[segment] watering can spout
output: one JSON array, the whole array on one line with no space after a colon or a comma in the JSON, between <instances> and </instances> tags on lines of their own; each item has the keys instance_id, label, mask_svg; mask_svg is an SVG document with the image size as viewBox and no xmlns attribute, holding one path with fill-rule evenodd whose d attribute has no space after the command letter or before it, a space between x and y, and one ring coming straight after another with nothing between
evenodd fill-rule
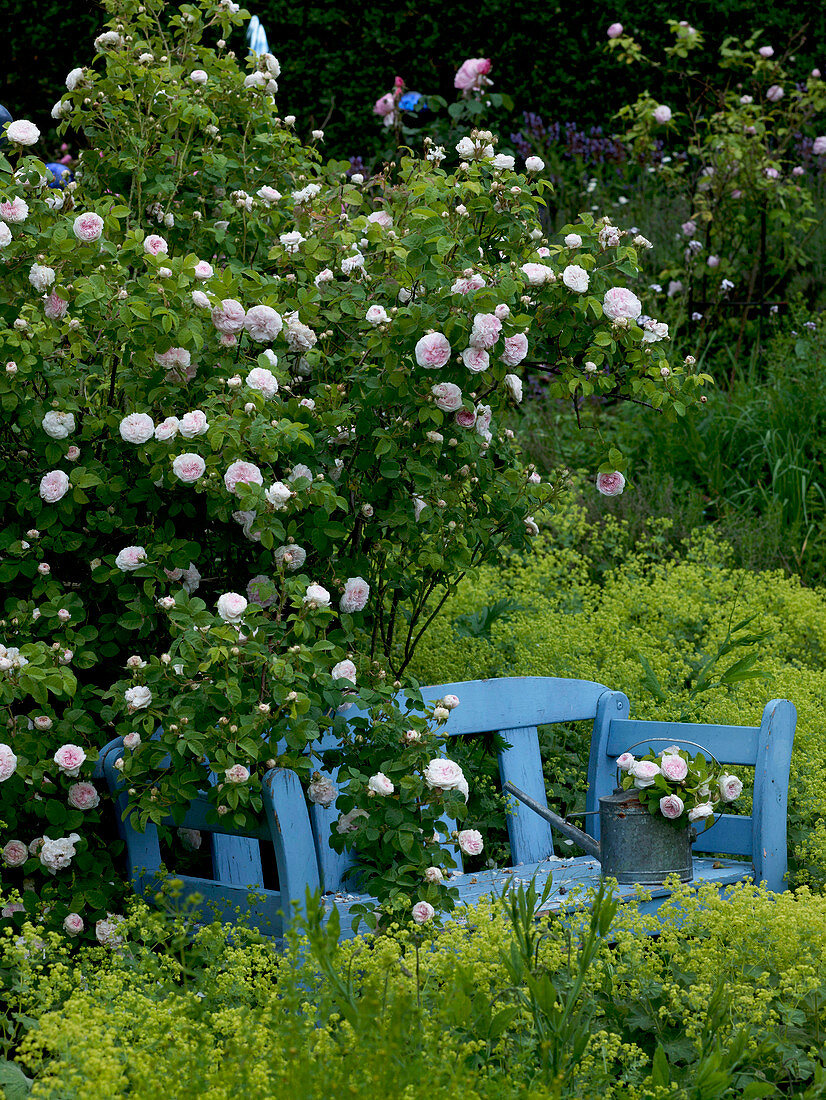
<instances>
[{"instance_id":1,"label":"watering can spout","mask_svg":"<svg viewBox=\"0 0 826 1100\"><path fill-rule=\"evenodd\" d=\"M518 799L536 812L554 828L575 843L595 859L600 860L600 844L587 834L538 802L526 793L515 787L509 781L502 785L504 790L512 794Z\"/></svg>"}]
</instances>

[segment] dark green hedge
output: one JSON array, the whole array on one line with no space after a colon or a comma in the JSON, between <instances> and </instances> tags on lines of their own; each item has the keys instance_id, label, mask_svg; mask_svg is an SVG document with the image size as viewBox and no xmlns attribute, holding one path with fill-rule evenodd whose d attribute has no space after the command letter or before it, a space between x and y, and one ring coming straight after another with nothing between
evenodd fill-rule
<instances>
[{"instance_id":1,"label":"dark green hedge","mask_svg":"<svg viewBox=\"0 0 826 1100\"><path fill-rule=\"evenodd\" d=\"M817 64L826 71L826 5L780 1L761 10L754 0L636 0L593 0L589 5L577 0L378 0L263 0L248 7L260 16L283 69L278 105L298 116L302 129L325 124L328 153L374 155L383 143L381 128L371 112L372 103L401 75L412 89L453 97L453 72L467 56L491 56L496 89L510 93L516 102L514 121L518 126L523 110L537 111L547 119L574 120L582 124L606 124L616 109L646 87L659 98L668 98L657 72L634 67L624 71L603 52L607 25L616 20L655 48L666 42L665 19L685 17L714 40L763 28L762 42L773 44L779 54L788 47L791 34L802 73ZM69 69L91 58L91 40L104 19L96 0L4 0L4 33L0 38L0 99L17 117L29 117L48 130L49 112Z\"/></svg>"}]
</instances>

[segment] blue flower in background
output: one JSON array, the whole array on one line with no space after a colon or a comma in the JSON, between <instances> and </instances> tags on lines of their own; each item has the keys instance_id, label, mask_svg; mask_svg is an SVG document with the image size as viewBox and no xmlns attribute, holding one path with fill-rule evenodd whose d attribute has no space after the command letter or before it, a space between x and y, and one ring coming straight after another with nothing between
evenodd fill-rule
<instances>
[{"instance_id":1,"label":"blue flower in background","mask_svg":"<svg viewBox=\"0 0 826 1100\"><path fill-rule=\"evenodd\" d=\"M0 104L0 132L7 123L13 122L12 116L6 108ZM0 135L0 149L7 144L7 139Z\"/></svg>"},{"instance_id":2,"label":"blue flower in background","mask_svg":"<svg viewBox=\"0 0 826 1100\"><path fill-rule=\"evenodd\" d=\"M410 91L402 95L398 102L399 109L414 112L423 112L429 110L425 98L421 93L414 91Z\"/></svg>"},{"instance_id":3,"label":"blue flower in background","mask_svg":"<svg viewBox=\"0 0 826 1100\"><path fill-rule=\"evenodd\" d=\"M64 189L67 184L73 179L73 174L66 165L56 162L50 162L46 164L47 170L51 173L52 179L47 186L52 189Z\"/></svg>"}]
</instances>

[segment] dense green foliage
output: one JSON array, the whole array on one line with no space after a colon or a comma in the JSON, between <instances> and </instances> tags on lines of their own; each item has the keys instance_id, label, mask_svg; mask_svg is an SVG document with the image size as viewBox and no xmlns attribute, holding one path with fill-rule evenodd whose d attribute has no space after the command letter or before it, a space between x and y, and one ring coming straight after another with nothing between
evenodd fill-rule
<instances>
[{"instance_id":1,"label":"dense green foliage","mask_svg":"<svg viewBox=\"0 0 826 1100\"><path fill-rule=\"evenodd\" d=\"M743 884L726 900L705 889L698 898L683 887L664 911L658 939L648 935L656 921L598 900L592 916L571 916L574 935L557 919L533 922L539 899L521 886L504 903L484 903L436 937L398 930L378 940L354 940L341 945L311 922L306 954L281 956L269 945L209 926L191 943L159 916L139 910L121 930L125 940L118 949L88 948L69 960L64 947L32 929L18 944L5 943L3 966L11 977L5 1046L18 1068L0 1065L0 1074L35 1077L34 1096L64 1100L109 1100L113 1097L227 1100L240 1096L302 1100L398 1096L412 1100L423 1092L440 1100L504 1100L515 1096L543 1100L716 1100L735 1097L822 1096L826 902L805 892L775 896Z\"/></svg>"}]
</instances>

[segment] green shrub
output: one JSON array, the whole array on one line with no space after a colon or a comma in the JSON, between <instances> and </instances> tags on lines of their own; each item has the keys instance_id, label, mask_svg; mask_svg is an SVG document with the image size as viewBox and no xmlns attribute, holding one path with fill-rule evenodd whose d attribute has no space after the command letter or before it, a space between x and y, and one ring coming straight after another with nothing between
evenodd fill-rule
<instances>
[{"instance_id":1,"label":"green shrub","mask_svg":"<svg viewBox=\"0 0 826 1100\"><path fill-rule=\"evenodd\" d=\"M504 903L485 902L434 935L397 930L389 936L341 943L312 921L303 957L212 925L190 942L156 914L137 906L120 949L85 948L71 961L54 935L36 945L37 930L5 947L3 963L15 980L8 1007L27 1033L10 1052L34 1079L33 1096L106 1100L114 1096L216 1100L239 1096L306 1098L396 1096L414 1100L424 1085L431 1097L633 1100L711 1100L715 1097L780 1095L822 1080L824 1009L826 901L805 891L775 896L744 883L723 900L715 890L682 888L662 912L663 924L597 900L592 915L572 916L573 934L559 919L534 923L539 899L522 887ZM611 937L599 937L610 921Z\"/></svg>"},{"instance_id":2,"label":"green shrub","mask_svg":"<svg viewBox=\"0 0 826 1100\"><path fill-rule=\"evenodd\" d=\"M608 514L598 525L587 521L585 507L572 498L552 519L529 560L515 554L503 569L481 568L446 603L413 667L422 683L439 683L508 675L581 677L627 692L634 717L677 720L683 717L712 723L759 724L764 704L772 697L791 698L798 710L798 723L791 772L789 816L795 882L826 883L826 732L823 716L826 699L826 595L777 570L753 573L730 566L731 548L709 533L698 532L678 549L667 539L669 520L654 520L632 546L628 524ZM743 652L754 650L764 677L691 695L701 664L718 649L730 625L756 615L750 629L768 632L769 636ZM455 624L460 618L488 606L506 595L521 607L492 624L489 637L463 637ZM587 743L580 732L576 746L581 786L587 761ZM659 700L640 656L645 657L666 698Z\"/></svg>"}]
</instances>

